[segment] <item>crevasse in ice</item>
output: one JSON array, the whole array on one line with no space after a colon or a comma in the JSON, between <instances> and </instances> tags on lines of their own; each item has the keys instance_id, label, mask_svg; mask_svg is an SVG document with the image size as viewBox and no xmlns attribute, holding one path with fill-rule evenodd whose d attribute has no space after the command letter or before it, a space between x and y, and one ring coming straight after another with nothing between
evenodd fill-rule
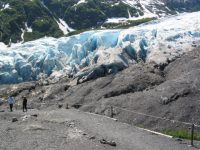
<instances>
[{"instance_id":1,"label":"crevasse in ice","mask_svg":"<svg viewBox=\"0 0 200 150\"><path fill-rule=\"evenodd\" d=\"M152 62L156 64L164 63L168 60L172 60L200 44L200 12L193 13L187 13L170 17L127 29L90 31L82 33L81 34L68 37L64 37L57 39L49 37L21 44L14 45L9 48L0 47L0 84L9 83L17 83L25 81L37 80L44 77L53 76L58 76L70 74L76 76L82 76L90 74L96 68L104 68L103 73L114 73L127 67L132 64L136 63L140 60L147 62Z\"/></svg>"}]
</instances>

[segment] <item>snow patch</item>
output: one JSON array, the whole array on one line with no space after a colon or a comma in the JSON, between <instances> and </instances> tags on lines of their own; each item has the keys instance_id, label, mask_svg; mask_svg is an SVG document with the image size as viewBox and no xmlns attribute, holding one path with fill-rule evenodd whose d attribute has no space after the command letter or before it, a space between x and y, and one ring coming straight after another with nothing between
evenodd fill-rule
<instances>
[{"instance_id":1,"label":"snow patch","mask_svg":"<svg viewBox=\"0 0 200 150\"><path fill-rule=\"evenodd\" d=\"M21 28L22 33L21 36L22 41L20 42L23 43L24 42L24 38L25 30Z\"/></svg>"},{"instance_id":2,"label":"snow patch","mask_svg":"<svg viewBox=\"0 0 200 150\"><path fill-rule=\"evenodd\" d=\"M2 9L0 9L0 11L2 11L6 9L11 9L10 5L9 4L9 3L5 4L4 4Z\"/></svg>"},{"instance_id":3,"label":"snow patch","mask_svg":"<svg viewBox=\"0 0 200 150\"><path fill-rule=\"evenodd\" d=\"M120 2L118 2L111 5L111 7L112 7L116 6L120 4Z\"/></svg>"},{"instance_id":4,"label":"snow patch","mask_svg":"<svg viewBox=\"0 0 200 150\"><path fill-rule=\"evenodd\" d=\"M60 30L63 31L64 36L65 35L69 33L70 32L75 31L75 30L69 27L67 23L63 20L59 18L59 21L55 20L59 26Z\"/></svg>"},{"instance_id":5,"label":"snow patch","mask_svg":"<svg viewBox=\"0 0 200 150\"><path fill-rule=\"evenodd\" d=\"M135 6L138 2L138 0L123 0L124 3L130 5L131 7Z\"/></svg>"},{"instance_id":6,"label":"snow patch","mask_svg":"<svg viewBox=\"0 0 200 150\"><path fill-rule=\"evenodd\" d=\"M105 23L124 23L128 21L128 18L108 18Z\"/></svg>"},{"instance_id":7,"label":"snow patch","mask_svg":"<svg viewBox=\"0 0 200 150\"><path fill-rule=\"evenodd\" d=\"M75 7L83 3L87 3L87 1L85 0L79 0L78 3L73 6L74 7Z\"/></svg>"},{"instance_id":8,"label":"snow patch","mask_svg":"<svg viewBox=\"0 0 200 150\"><path fill-rule=\"evenodd\" d=\"M78 5L82 3L86 3L86 0L81 0L76 4Z\"/></svg>"},{"instance_id":9,"label":"snow patch","mask_svg":"<svg viewBox=\"0 0 200 150\"><path fill-rule=\"evenodd\" d=\"M26 33L27 32L32 32L33 31L31 27L28 27L27 22L25 22Z\"/></svg>"}]
</instances>

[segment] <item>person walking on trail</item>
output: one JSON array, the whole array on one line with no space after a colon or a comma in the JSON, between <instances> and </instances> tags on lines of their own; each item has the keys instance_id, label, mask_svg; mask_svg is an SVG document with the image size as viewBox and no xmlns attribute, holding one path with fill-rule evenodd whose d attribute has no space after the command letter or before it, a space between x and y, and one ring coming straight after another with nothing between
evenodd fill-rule
<instances>
[{"instance_id":1,"label":"person walking on trail","mask_svg":"<svg viewBox=\"0 0 200 150\"><path fill-rule=\"evenodd\" d=\"M26 111L27 113L27 99L24 95L23 97L23 105L22 103L23 107L23 112L25 112Z\"/></svg>"},{"instance_id":2,"label":"person walking on trail","mask_svg":"<svg viewBox=\"0 0 200 150\"><path fill-rule=\"evenodd\" d=\"M8 102L10 109L11 113L13 110L13 106L15 102L14 98L10 96L8 98Z\"/></svg>"}]
</instances>

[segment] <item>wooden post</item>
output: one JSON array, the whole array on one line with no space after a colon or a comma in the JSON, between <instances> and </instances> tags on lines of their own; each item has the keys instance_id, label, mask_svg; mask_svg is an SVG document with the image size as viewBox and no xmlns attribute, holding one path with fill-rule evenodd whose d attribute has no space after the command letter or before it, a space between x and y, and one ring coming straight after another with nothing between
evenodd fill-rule
<instances>
[{"instance_id":1,"label":"wooden post","mask_svg":"<svg viewBox=\"0 0 200 150\"><path fill-rule=\"evenodd\" d=\"M194 138L194 124L192 124L191 131L191 146L195 145L194 144L193 142Z\"/></svg>"},{"instance_id":2,"label":"wooden post","mask_svg":"<svg viewBox=\"0 0 200 150\"><path fill-rule=\"evenodd\" d=\"M66 103L66 107L64 108L69 109L69 107L68 103Z\"/></svg>"},{"instance_id":3,"label":"wooden post","mask_svg":"<svg viewBox=\"0 0 200 150\"><path fill-rule=\"evenodd\" d=\"M111 118L113 118L113 107L111 105Z\"/></svg>"}]
</instances>

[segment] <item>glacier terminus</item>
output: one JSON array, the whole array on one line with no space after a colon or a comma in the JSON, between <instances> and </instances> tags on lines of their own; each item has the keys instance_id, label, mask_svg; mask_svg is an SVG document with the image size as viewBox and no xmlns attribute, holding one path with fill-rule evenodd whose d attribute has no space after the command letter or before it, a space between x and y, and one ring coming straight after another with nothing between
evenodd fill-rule
<instances>
[{"instance_id":1,"label":"glacier terminus","mask_svg":"<svg viewBox=\"0 0 200 150\"><path fill-rule=\"evenodd\" d=\"M140 61L156 64L165 64L175 59L185 53L200 45L200 12L195 12L193 13L186 13L157 20L127 29L105 30L94 30L71 36L57 39L51 37L47 37L22 44L14 44L10 47L2 46L4 44L0 44L0 84L17 83L21 82L38 80L44 77L48 77L57 78L68 75L86 80L90 78L93 78L94 74L104 75L106 74L115 73L127 67Z\"/></svg>"}]
</instances>

